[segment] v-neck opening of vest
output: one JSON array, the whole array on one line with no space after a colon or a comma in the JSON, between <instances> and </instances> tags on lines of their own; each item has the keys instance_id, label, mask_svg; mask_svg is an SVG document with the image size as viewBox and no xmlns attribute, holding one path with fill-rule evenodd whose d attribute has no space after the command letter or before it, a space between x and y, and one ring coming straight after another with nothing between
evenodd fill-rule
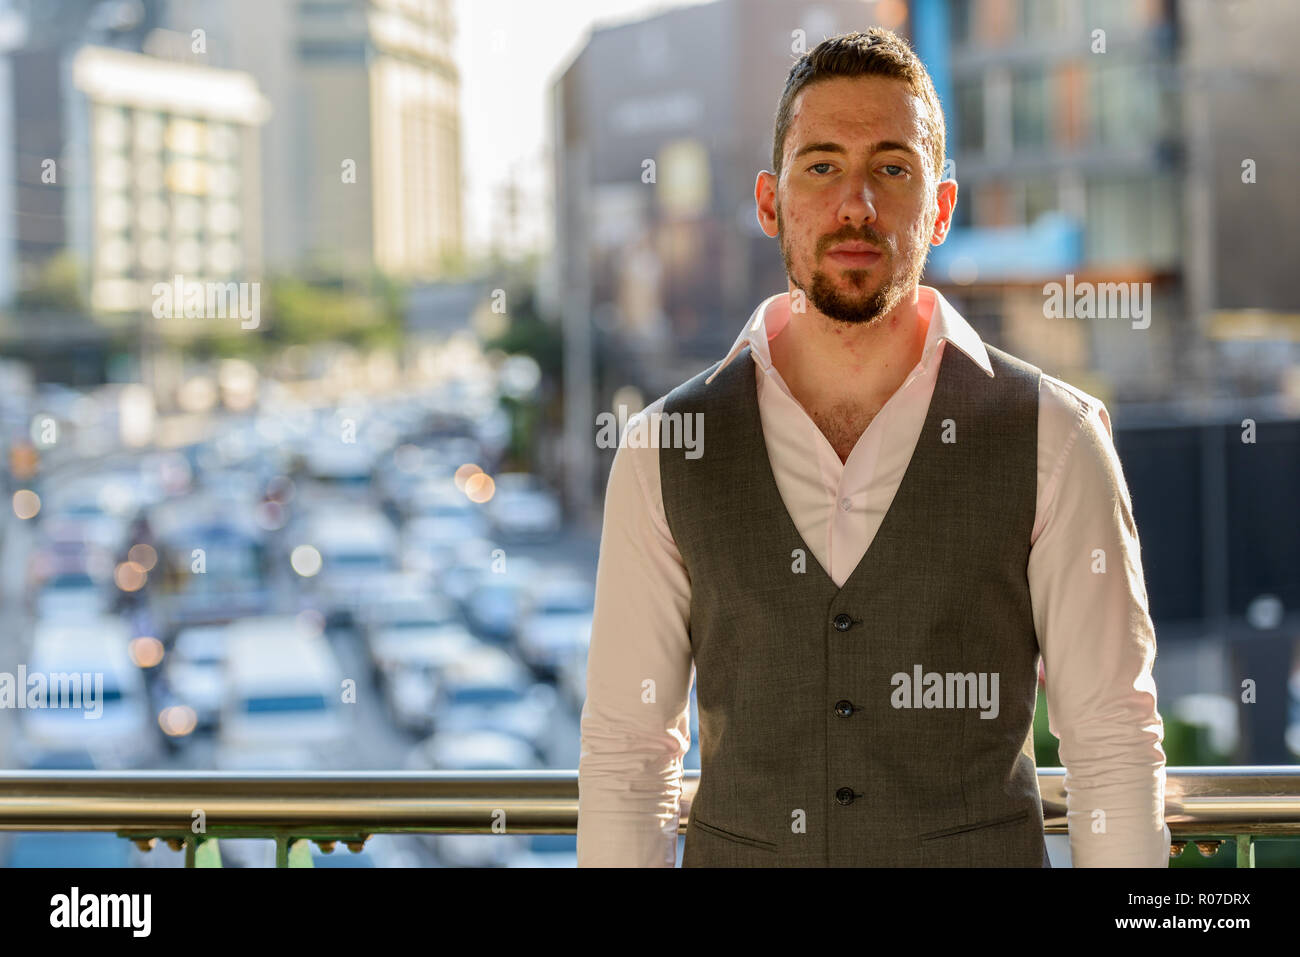
<instances>
[{"instance_id":1,"label":"v-neck opening of vest","mask_svg":"<svg viewBox=\"0 0 1300 957\"><path fill-rule=\"evenodd\" d=\"M803 548L826 582L834 589L837 596L850 586L868 563L877 544L887 530L892 530L891 521L896 524L895 514L898 510L900 498L910 490L915 481L917 451L920 443L934 423L936 399L942 394L951 365L947 360L948 349L940 358L940 366L920 436L906 467L902 478L871 542L842 585L838 585L810 548L797 527L782 496L773 471L758 405L757 386L747 392L746 403L751 412L761 449L766 481L775 498L788 530ZM750 346L746 346L741 355L748 361L751 372L759 365L752 355Z\"/></svg>"}]
</instances>

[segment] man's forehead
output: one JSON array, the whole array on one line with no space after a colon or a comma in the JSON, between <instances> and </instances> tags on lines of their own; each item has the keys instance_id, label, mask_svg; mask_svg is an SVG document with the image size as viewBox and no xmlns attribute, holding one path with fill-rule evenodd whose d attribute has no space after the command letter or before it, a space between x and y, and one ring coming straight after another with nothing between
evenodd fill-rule
<instances>
[{"instance_id":1,"label":"man's forehead","mask_svg":"<svg viewBox=\"0 0 1300 957\"><path fill-rule=\"evenodd\" d=\"M926 133L921 119L926 108L923 100L912 92L902 80L889 77L865 76L861 77L837 77L816 81L799 92L791 106L791 135L786 143L794 149L804 142L831 141L848 145L849 140L887 140L909 143L920 153Z\"/></svg>"}]
</instances>

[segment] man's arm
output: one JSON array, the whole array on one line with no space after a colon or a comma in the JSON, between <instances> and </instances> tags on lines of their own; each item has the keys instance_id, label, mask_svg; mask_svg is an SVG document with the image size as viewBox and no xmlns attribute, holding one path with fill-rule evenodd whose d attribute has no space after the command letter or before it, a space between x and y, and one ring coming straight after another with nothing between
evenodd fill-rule
<instances>
[{"instance_id":1,"label":"man's arm","mask_svg":"<svg viewBox=\"0 0 1300 957\"><path fill-rule=\"evenodd\" d=\"M658 448L629 448L620 443L611 468L606 495L587 676L587 697L582 711L577 844L579 866L676 866L683 754L689 749L689 696L692 663L688 627L690 596L689 578L663 515L658 472Z\"/></svg>"},{"instance_id":2,"label":"man's arm","mask_svg":"<svg viewBox=\"0 0 1300 957\"><path fill-rule=\"evenodd\" d=\"M1031 550L1028 570L1034 613L1046 675L1049 728L1060 740L1060 757L1065 766L1069 833L1075 867L1118 866L1168 867L1170 835L1164 820L1165 755L1162 746L1163 728L1152 671L1156 647L1129 493L1113 443L1109 416L1102 401L1074 391L1074 420L1047 483L1045 512ZM1045 400L1039 415L1053 414ZM1053 387L1043 383L1044 400Z\"/></svg>"}]
</instances>

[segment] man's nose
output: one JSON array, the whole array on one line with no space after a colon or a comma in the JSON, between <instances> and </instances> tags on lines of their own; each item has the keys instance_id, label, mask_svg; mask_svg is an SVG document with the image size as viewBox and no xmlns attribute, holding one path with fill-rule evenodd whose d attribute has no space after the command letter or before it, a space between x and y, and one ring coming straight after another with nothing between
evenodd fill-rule
<instances>
[{"instance_id":1,"label":"man's nose","mask_svg":"<svg viewBox=\"0 0 1300 957\"><path fill-rule=\"evenodd\" d=\"M876 210L871 189L865 178L852 178L839 210L839 219L842 223L860 226L866 223L873 223L876 219Z\"/></svg>"}]
</instances>

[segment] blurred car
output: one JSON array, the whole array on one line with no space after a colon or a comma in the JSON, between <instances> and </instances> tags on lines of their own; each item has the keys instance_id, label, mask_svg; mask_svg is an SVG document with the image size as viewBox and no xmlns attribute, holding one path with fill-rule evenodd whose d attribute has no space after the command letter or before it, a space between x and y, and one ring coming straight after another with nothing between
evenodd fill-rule
<instances>
[{"instance_id":1,"label":"blurred car","mask_svg":"<svg viewBox=\"0 0 1300 957\"><path fill-rule=\"evenodd\" d=\"M440 598L431 577L421 572L407 569L398 570L376 573L367 579L371 587L365 594L359 595L353 605L354 624L360 634L364 631L368 624L382 617L386 608L396 609L405 604L411 614L418 615L418 605L424 602L435 601ZM437 613L456 616L455 608L448 606Z\"/></svg>"},{"instance_id":2,"label":"blurred car","mask_svg":"<svg viewBox=\"0 0 1300 957\"><path fill-rule=\"evenodd\" d=\"M359 620L360 632L377 679L382 680L396 668L411 662L419 662L423 657L419 649L422 639L443 634L450 628L457 627L463 632L459 614L450 602L427 589L417 590L393 588L378 595L362 612Z\"/></svg>"},{"instance_id":3,"label":"blurred car","mask_svg":"<svg viewBox=\"0 0 1300 957\"><path fill-rule=\"evenodd\" d=\"M440 591L456 602L463 609L470 593L479 582L499 564L498 559L505 556L505 552L494 542L485 538L472 538L459 543L450 562L436 577ZM522 571L530 574L537 564L530 559L519 557L510 557L507 568L512 570L522 563Z\"/></svg>"},{"instance_id":4,"label":"blurred car","mask_svg":"<svg viewBox=\"0 0 1300 957\"><path fill-rule=\"evenodd\" d=\"M95 616L109 611L111 598L109 586L113 568L112 555L103 547L86 540L85 531L78 522L67 520L51 520L41 526L40 537L41 543L32 553L28 563L26 589L30 613L39 618Z\"/></svg>"},{"instance_id":5,"label":"blurred car","mask_svg":"<svg viewBox=\"0 0 1300 957\"><path fill-rule=\"evenodd\" d=\"M409 770L503 771L537 769L542 766L535 752L527 743L514 736L493 731L471 731L467 732L439 732L416 746L408 756L406 765ZM507 820L505 833L479 834L441 834L421 835L421 839L435 853L442 864L452 867L502 867L528 850L528 835L509 833Z\"/></svg>"},{"instance_id":6,"label":"blurred car","mask_svg":"<svg viewBox=\"0 0 1300 957\"><path fill-rule=\"evenodd\" d=\"M572 647L557 663L556 687L565 703L574 711L581 712L586 699L586 687L589 647Z\"/></svg>"},{"instance_id":7,"label":"blurred car","mask_svg":"<svg viewBox=\"0 0 1300 957\"><path fill-rule=\"evenodd\" d=\"M498 648L481 647L447 665L443 671L434 711L434 725L440 733L451 734L485 730L513 735L531 744L540 758L545 755L547 734L553 727L558 714L556 693L550 686L534 682L527 669Z\"/></svg>"},{"instance_id":8,"label":"blurred car","mask_svg":"<svg viewBox=\"0 0 1300 957\"><path fill-rule=\"evenodd\" d=\"M449 436L435 441L430 447L428 460L429 474L436 476L445 475L450 478L464 465L474 465L484 469L492 464L493 457L477 438L469 436Z\"/></svg>"},{"instance_id":9,"label":"blurred car","mask_svg":"<svg viewBox=\"0 0 1300 957\"><path fill-rule=\"evenodd\" d=\"M453 475L427 479L413 489L405 511L408 518L430 517L442 519L443 539L477 537L486 533L488 525L483 506L472 500L456 486Z\"/></svg>"},{"instance_id":10,"label":"blurred car","mask_svg":"<svg viewBox=\"0 0 1300 957\"><path fill-rule=\"evenodd\" d=\"M307 475L314 480L340 486L363 488L369 486L377 454L372 445L366 441L345 442L334 436L317 438L311 441L302 456L303 468Z\"/></svg>"},{"instance_id":11,"label":"blurred car","mask_svg":"<svg viewBox=\"0 0 1300 957\"><path fill-rule=\"evenodd\" d=\"M203 474L202 489L204 495L229 502L237 508L249 509L263 499L268 483L275 473L255 460L236 467L226 467Z\"/></svg>"},{"instance_id":12,"label":"blurred car","mask_svg":"<svg viewBox=\"0 0 1300 957\"><path fill-rule=\"evenodd\" d=\"M450 545L469 539L483 537L488 532L488 522L482 506L472 501L456 488L451 478L417 489L408 504L406 515L412 544L417 542L429 546Z\"/></svg>"},{"instance_id":13,"label":"blurred car","mask_svg":"<svg viewBox=\"0 0 1300 957\"><path fill-rule=\"evenodd\" d=\"M19 832L12 835L5 854L5 866L12 868L120 868L129 866L133 846L128 840L106 832Z\"/></svg>"},{"instance_id":14,"label":"blurred car","mask_svg":"<svg viewBox=\"0 0 1300 957\"><path fill-rule=\"evenodd\" d=\"M419 742L408 754L405 764L406 770L536 770L543 766L534 749L517 736L489 730L464 732L438 732Z\"/></svg>"},{"instance_id":15,"label":"blurred car","mask_svg":"<svg viewBox=\"0 0 1300 957\"><path fill-rule=\"evenodd\" d=\"M46 494L42 509L42 521L76 524L81 540L111 553L117 553L123 544L128 528L129 519L146 496L146 490L128 476L109 473L83 476L53 485Z\"/></svg>"},{"instance_id":16,"label":"blurred car","mask_svg":"<svg viewBox=\"0 0 1300 957\"><path fill-rule=\"evenodd\" d=\"M37 622L33 634L31 659L25 692L30 704L33 679L39 676L46 691L43 706L22 709L22 734L15 743L20 759L26 762L43 752L85 748L100 767L111 769L137 768L159 756L159 742L140 669L132 661L128 650L131 634L126 625L116 617L106 616L75 622Z\"/></svg>"},{"instance_id":17,"label":"blurred car","mask_svg":"<svg viewBox=\"0 0 1300 957\"><path fill-rule=\"evenodd\" d=\"M529 583L520 575L499 575L489 572L482 574L465 599L464 606L465 617L474 633L487 640L501 644L515 642L529 598Z\"/></svg>"},{"instance_id":18,"label":"blurred car","mask_svg":"<svg viewBox=\"0 0 1300 957\"><path fill-rule=\"evenodd\" d=\"M433 729L433 712L437 690L437 675L428 671L411 667L397 671L384 684L384 702L394 726L418 733L427 734Z\"/></svg>"},{"instance_id":19,"label":"blurred car","mask_svg":"<svg viewBox=\"0 0 1300 957\"><path fill-rule=\"evenodd\" d=\"M418 513L413 507L417 499L425 495L430 487L447 485L464 499L463 493L456 489L452 480L457 469L466 464L484 465L481 449L475 440L463 436L451 437L425 437L403 443L382 458L376 473L376 490L387 504L404 516Z\"/></svg>"},{"instance_id":20,"label":"blurred car","mask_svg":"<svg viewBox=\"0 0 1300 957\"><path fill-rule=\"evenodd\" d=\"M191 709L195 716L196 730L206 730L218 726L224 687L224 669L227 627L218 625L186 628L178 634L164 664L166 684L177 702Z\"/></svg>"},{"instance_id":21,"label":"blurred car","mask_svg":"<svg viewBox=\"0 0 1300 957\"><path fill-rule=\"evenodd\" d=\"M427 449L407 441L381 457L375 469L374 490L386 510L391 514L399 517L406 514L407 503L413 491L428 479L425 471Z\"/></svg>"},{"instance_id":22,"label":"blurred car","mask_svg":"<svg viewBox=\"0 0 1300 957\"><path fill-rule=\"evenodd\" d=\"M440 577L457 562L464 540L447 536L443 521L435 517L418 517L406 521L401 528L401 567L436 577Z\"/></svg>"},{"instance_id":23,"label":"blurred car","mask_svg":"<svg viewBox=\"0 0 1300 957\"><path fill-rule=\"evenodd\" d=\"M376 592L381 579L399 570L397 532L384 514L371 506L355 505L318 509L302 527L294 531L292 545L308 545L314 547L321 559L319 572L310 579L312 589L328 624L352 623L366 597Z\"/></svg>"},{"instance_id":24,"label":"blurred car","mask_svg":"<svg viewBox=\"0 0 1300 957\"><path fill-rule=\"evenodd\" d=\"M486 505L493 531L503 540L511 542L532 541L549 541L558 535L562 526L563 516L558 497L541 483L536 477L526 473L504 473L494 477L494 493Z\"/></svg>"},{"instance_id":25,"label":"blurred car","mask_svg":"<svg viewBox=\"0 0 1300 957\"><path fill-rule=\"evenodd\" d=\"M577 834L533 834L528 836L524 851L515 857L509 859L506 866L514 868L577 868Z\"/></svg>"},{"instance_id":26,"label":"blurred car","mask_svg":"<svg viewBox=\"0 0 1300 957\"><path fill-rule=\"evenodd\" d=\"M82 745L58 750L37 752L29 755L25 761L25 769L30 770L48 770L61 771L84 770L97 770L99 766L90 751Z\"/></svg>"},{"instance_id":27,"label":"blurred car","mask_svg":"<svg viewBox=\"0 0 1300 957\"><path fill-rule=\"evenodd\" d=\"M319 752L313 747L300 745L296 746L246 745L219 741L213 757L215 768L221 771L265 771L274 772L318 770L332 766L332 762L323 762Z\"/></svg>"},{"instance_id":28,"label":"blurred car","mask_svg":"<svg viewBox=\"0 0 1300 957\"><path fill-rule=\"evenodd\" d=\"M202 492L167 501L151 511L149 517L158 541L158 563L150 574L158 615L167 637L188 626L223 623L239 618L266 614L272 606L272 594L268 582L269 564L265 530L254 521L254 501L241 508L224 493Z\"/></svg>"},{"instance_id":29,"label":"blurred car","mask_svg":"<svg viewBox=\"0 0 1300 957\"><path fill-rule=\"evenodd\" d=\"M33 595L31 615L39 620L47 621L57 619L92 619L107 613L111 606L111 599L107 584L92 573L91 569L75 564L65 564L61 570L56 570L43 580Z\"/></svg>"},{"instance_id":30,"label":"blurred car","mask_svg":"<svg viewBox=\"0 0 1300 957\"><path fill-rule=\"evenodd\" d=\"M226 766L250 762L247 752L290 750L291 755L306 749L315 765L325 769L338 763L351 731L341 698L342 671L328 639L295 616L268 616L242 620L229 626L226 642L225 689L217 742Z\"/></svg>"},{"instance_id":31,"label":"blurred car","mask_svg":"<svg viewBox=\"0 0 1300 957\"><path fill-rule=\"evenodd\" d=\"M424 733L432 730L435 696L442 672L447 664L464 656L479 646L448 601L432 594L395 598L368 610L362 631L368 654L392 717L397 726Z\"/></svg>"},{"instance_id":32,"label":"blurred car","mask_svg":"<svg viewBox=\"0 0 1300 957\"><path fill-rule=\"evenodd\" d=\"M575 649L585 648L590 642L594 604L594 585L585 579L560 577L544 581L534 590L518 635L517 645L521 657L541 679L556 680L562 662L571 656Z\"/></svg>"}]
</instances>

